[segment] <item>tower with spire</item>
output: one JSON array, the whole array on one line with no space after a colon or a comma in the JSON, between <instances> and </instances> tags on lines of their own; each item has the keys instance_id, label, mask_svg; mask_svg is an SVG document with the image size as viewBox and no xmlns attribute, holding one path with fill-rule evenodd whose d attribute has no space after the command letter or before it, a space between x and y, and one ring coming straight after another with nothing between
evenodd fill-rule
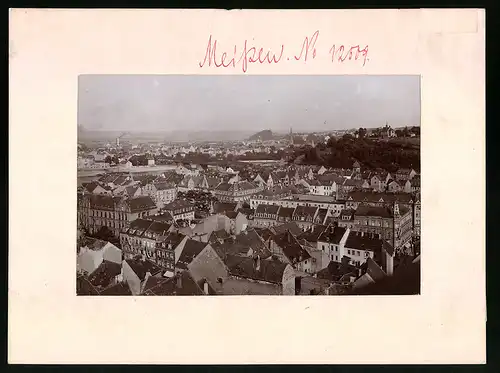
<instances>
[{"instance_id":1,"label":"tower with spire","mask_svg":"<svg viewBox=\"0 0 500 373\"><path fill-rule=\"evenodd\" d=\"M290 136L289 134L290 138L290 144L293 145L294 143L293 138L293 134L292 127L290 127Z\"/></svg>"}]
</instances>

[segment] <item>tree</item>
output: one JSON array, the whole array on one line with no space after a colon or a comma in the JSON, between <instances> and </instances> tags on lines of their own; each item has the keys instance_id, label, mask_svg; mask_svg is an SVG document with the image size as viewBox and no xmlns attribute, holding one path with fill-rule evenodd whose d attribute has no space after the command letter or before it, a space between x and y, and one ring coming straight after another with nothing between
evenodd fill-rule
<instances>
[{"instance_id":1,"label":"tree","mask_svg":"<svg viewBox=\"0 0 500 373\"><path fill-rule=\"evenodd\" d=\"M366 136L367 132L366 128L360 128L357 130L359 138L364 138Z\"/></svg>"},{"instance_id":2,"label":"tree","mask_svg":"<svg viewBox=\"0 0 500 373\"><path fill-rule=\"evenodd\" d=\"M112 243L116 246L119 246L119 241L117 238L109 228L105 226L103 226L91 237L95 238Z\"/></svg>"},{"instance_id":3,"label":"tree","mask_svg":"<svg viewBox=\"0 0 500 373\"><path fill-rule=\"evenodd\" d=\"M413 127L412 127L410 131L416 135L416 136L420 136L420 127L415 126Z\"/></svg>"},{"instance_id":4,"label":"tree","mask_svg":"<svg viewBox=\"0 0 500 373\"><path fill-rule=\"evenodd\" d=\"M327 143L327 146L330 148L336 147L335 146L337 142L337 139L336 138L332 136L333 137L330 137Z\"/></svg>"}]
</instances>

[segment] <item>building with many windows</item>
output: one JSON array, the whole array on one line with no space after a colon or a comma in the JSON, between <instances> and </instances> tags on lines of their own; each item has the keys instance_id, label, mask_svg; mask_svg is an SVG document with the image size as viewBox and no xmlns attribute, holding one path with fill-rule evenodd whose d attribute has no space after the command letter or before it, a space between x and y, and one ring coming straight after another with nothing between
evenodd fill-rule
<instances>
[{"instance_id":1,"label":"building with many windows","mask_svg":"<svg viewBox=\"0 0 500 373\"><path fill-rule=\"evenodd\" d=\"M382 239L391 243L391 245L397 249L402 249L404 245L408 244L411 240L412 234L412 213L411 209L405 206L399 206L396 202L392 207L382 206L359 205L354 214L354 225L352 229L359 232L374 234Z\"/></svg>"},{"instance_id":2,"label":"building with many windows","mask_svg":"<svg viewBox=\"0 0 500 373\"><path fill-rule=\"evenodd\" d=\"M222 202L237 202L250 201L251 197L257 194L263 190L263 187L259 186L247 181L240 181L232 183L224 182L220 184L213 190L213 194Z\"/></svg>"},{"instance_id":3,"label":"building with many windows","mask_svg":"<svg viewBox=\"0 0 500 373\"><path fill-rule=\"evenodd\" d=\"M187 201L182 199L178 199L165 205L162 211L169 213L174 221L183 220L192 221L195 217L195 207Z\"/></svg>"},{"instance_id":4,"label":"building with many windows","mask_svg":"<svg viewBox=\"0 0 500 373\"><path fill-rule=\"evenodd\" d=\"M118 238L121 231L127 228L133 220L155 214L158 210L156 205L150 196L142 196L130 198L117 196L105 195L84 194L82 197L81 206L82 211L81 216L81 224L91 235L97 232L103 227L107 227Z\"/></svg>"}]
</instances>

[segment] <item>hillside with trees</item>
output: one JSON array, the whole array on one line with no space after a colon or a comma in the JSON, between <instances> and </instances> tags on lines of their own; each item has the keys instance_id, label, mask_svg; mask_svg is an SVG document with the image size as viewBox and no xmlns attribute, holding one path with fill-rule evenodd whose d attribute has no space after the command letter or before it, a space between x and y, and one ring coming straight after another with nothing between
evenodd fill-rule
<instances>
[{"instance_id":1,"label":"hillside with trees","mask_svg":"<svg viewBox=\"0 0 500 373\"><path fill-rule=\"evenodd\" d=\"M351 135L347 134L340 138L330 138L327 143L320 143L313 147L308 145L295 149L289 160L293 162L300 158L300 163L310 165L322 165L335 168L351 168L355 161L359 161L365 169L372 169L381 168L393 172L400 168L412 168L420 172L420 143L414 139L403 141L403 139L375 139L363 136L365 131L359 131L358 134L362 135L357 138Z\"/></svg>"},{"instance_id":2,"label":"hillside with trees","mask_svg":"<svg viewBox=\"0 0 500 373\"><path fill-rule=\"evenodd\" d=\"M270 130L263 130L249 137L249 140L252 141L258 141L258 140L262 141L273 140L274 136L273 132Z\"/></svg>"}]
</instances>

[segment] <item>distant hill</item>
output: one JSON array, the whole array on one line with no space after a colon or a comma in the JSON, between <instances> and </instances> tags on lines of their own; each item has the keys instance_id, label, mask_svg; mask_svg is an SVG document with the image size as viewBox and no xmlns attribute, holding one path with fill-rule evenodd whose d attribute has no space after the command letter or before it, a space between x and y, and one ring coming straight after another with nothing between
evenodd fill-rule
<instances>
[{"instance_id":1,"label":"distant hill","mask_svg":"<svg viewBox=\"0 0 500 373\"><path fill-rule=\"evenodd\" d=\"M154 141L177 142L215 141L241 141L248 137L253 132L245 131L195 131L154 131L149 132L133 131L120 131L89 130L78 126L78 141L110 141L114 142L117 137L122 136L122 140L133 141Z\"/></svg>"},{"instance_id":2,"label":"distant hill","mask_svg":"<svg viewBox=\"0 0 500 373\"><path fill-rule=\"evenodd\" d=\"M249 137L250 142L251 141L255 141L260 140L262 141L273 140L275 136L271 130L263 130Z\"/></svg>"}]
</instances>

